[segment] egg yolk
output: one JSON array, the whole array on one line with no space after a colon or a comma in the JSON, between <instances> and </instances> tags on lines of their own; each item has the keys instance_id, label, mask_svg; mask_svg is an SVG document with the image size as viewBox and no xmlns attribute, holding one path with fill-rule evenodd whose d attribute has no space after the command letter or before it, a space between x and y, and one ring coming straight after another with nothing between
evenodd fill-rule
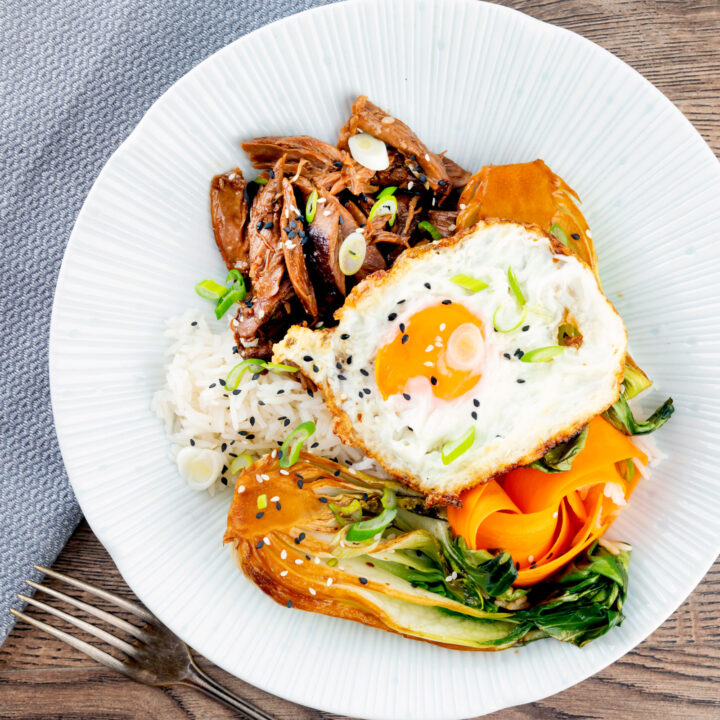
<instances>
[{"instance_id":1,"label":"egg yolk","mask_svg":"<svg viewBox=\"0 0 720 720\"><path fill-rule=\"evenodd\" d=\"M484 338L482 322L463 305L448 301L418 311L407 319L390 341L379 349L375 362L375 376L378 387L384 399L392 395L404 392L407 382L417 377L426 378L435 397L445 400L450 400L461 396L470 390L481 377Z\"/></svg>"}]
</instances>

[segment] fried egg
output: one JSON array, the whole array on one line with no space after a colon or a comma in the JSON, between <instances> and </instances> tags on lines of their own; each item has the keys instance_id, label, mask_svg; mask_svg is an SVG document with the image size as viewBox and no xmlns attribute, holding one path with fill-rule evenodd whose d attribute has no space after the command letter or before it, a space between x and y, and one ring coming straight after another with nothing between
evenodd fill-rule
<instances>
[{"instance_id":1,"label":"fried egg","mask_svg":"<svg viewBox=\"0 0 720 720\"><path fill-rule=\"evenodd\" d=\"M618 398L628 337L622 319L602 293L590 268L536 226L485 220L461 234L406 251L388 272L377 272L356 286L336 315L338 326L318 331L295 325L274 349L274 361L293 363L323 391L327 405L335 416L335 432L344 442L363 449L394 476L429 495L429 503L457 502L460 491L543 455L549 447L572 436Z\"/></svg>"}]
</instances>

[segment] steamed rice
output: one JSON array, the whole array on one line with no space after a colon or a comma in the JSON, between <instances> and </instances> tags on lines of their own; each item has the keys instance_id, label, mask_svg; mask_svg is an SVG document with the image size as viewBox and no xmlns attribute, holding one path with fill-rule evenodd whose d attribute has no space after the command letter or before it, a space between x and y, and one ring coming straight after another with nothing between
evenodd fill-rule
<instances>
[{"instance_id":1,"label":"steamed rice","mask_svg":"<svg viewBox=\"0 0 720 720\"><path fill-rule=\"evenodd\" d=\"M294 373L265 373L253 380L251 372L244 373L236 392L227 392L223 386L226 375L242 359L233 352L235 341L230 329L213 330L201 312L190 310L169 320L165 334L169 342L166 352L165 384L153 397L151 408L163 420L171 443L170 456L175 461L180 450L191 445L222 454L222 468L228 468L236 454L249 453L254 459L279 447L286 436L301 423L311 419L316 425L315 433L303 448L362 470L383 474L374 461L367 459L361 451L342 444L332 431L332 415L325 406L320 391L311 393L304 389ZM226 484L233 488L235 479L227 469L207 488L211 493Z\"/></svg>"}]
</instances>

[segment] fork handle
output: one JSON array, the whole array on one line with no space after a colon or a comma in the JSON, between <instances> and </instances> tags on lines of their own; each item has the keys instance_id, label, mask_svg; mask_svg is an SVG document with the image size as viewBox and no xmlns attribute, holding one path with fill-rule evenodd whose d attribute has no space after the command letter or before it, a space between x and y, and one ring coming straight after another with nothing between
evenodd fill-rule
<instances>
[{"instance_id":1,"label":"fork handle","mask_svg":"<svg viewBox=\"0 0 720 720\"><path fill-rule=\"evenodd\" d=\"M278 720L274 716L267 713L250 702L235 695L200 670L192 660L183 683L200 690L215 699L240 712L250 720Z\"/></svg>"}]
</instances>

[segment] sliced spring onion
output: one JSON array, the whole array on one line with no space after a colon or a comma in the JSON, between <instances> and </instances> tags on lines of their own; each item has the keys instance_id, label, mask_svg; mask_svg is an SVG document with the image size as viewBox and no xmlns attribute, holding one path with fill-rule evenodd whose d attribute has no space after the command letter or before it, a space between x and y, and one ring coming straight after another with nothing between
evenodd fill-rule
<instances>
[{"instance_id":1,"label":"sliced spring onion","mask_svg":"<svg viewBox=\"0 0 720 720\"><path fill-rule=\"evenodd\" d=\"M384 142L367 133L358 133L348 138L348 146L351 154L354 160L365 167L375 171L379 171L386 170L390 164L387 148Z\"/></svg>"},{"instance_id":2,"label":"sliced spring onion","mask_svg":"<svg viewBox=\"0 0 720 720\"><path fill-rule=\"evenodd\" d=\"M563 229L557 224L553 224L549 229L549 233L553 235L556 239L562 243L567 247L570 247L569 241L567 235Z\"/></svg>"},{"instance_id":3,"label":"sliced spring onion","mask_svg":"<svg viewBox=\"0 0 720 720\"><path fill-rule=\"evenodd\" d=\"M230 283L231 281L234 283L238 283L245 287L244 278L241 272L237 269L231 269L228 273L226 280L226 283Z\"/></svg>"},{"instance_id":4,"label":"sliced spring onion","mask_svg":"<svg viewBox=\"0 0 720 720\"><path fill-rule=\"evenodd\" d=\"M265 369L265 361L255 358L247 358L232 368L225 379L225 389L231 391L237 389L241 378L245 372L249 370L254 374L260 372Z\"/></svg>"},{"instance_id":5,"label":"sliced spring onion","mask_svg":"<svg viewBox=\"0 0 720 720\"><path fill-rule=\"evenodd\" d=\"M179 472L191 488L199 491L205 490L213 484L220 476L222 464L222 454L218 451L190 446L181 449L178 454L176 460Z\"/></svg>"},{"instance_id":6,"label":"sliced spring onion","mask_svg":"<svg viewBox=\"0 0 720 720\"><path fill-rule=\"evenodd\" d=\"M232 459L229 467L232 474L237 474L243 470L246 469L252 465L253 461L252 457L248 453L243 453Z\"/></svg>"},{"instance_id":7,"label":"sliced spring onion","mask_svg":"<svg viewBox=\"0 0 720 720\"><path fill-rule=\"evenodd\" d=\"M349 276L357 273L364 263L366 251L366 242L362 233L355 231L347 236L341 245L339 252L339 266L342 273Z\"/></svg>"},{"instance_id":8,"label":"sliced spring onion","mask_svg":"<svg viewBox=\"0 0 720 720\"><path fill-rule=\"evenodd\" d=\"M380 200L386 197L393 195L397 189L397 186L387 186L380 191L376 197L376 200Z\"/></svg>"},{"instance_id":9,"label":"sliced spring onion","mask_svg":"<svg viewBox=\"0 0 720 720\"><path fill-rule=\"evenodd\" d=\"M433 240L438 240L443 237L439 230L431 223L428 221L424 220L418 223L418 229L428 232L431 236Z\"/></svg>"},{"instance_id":10,"label":"sliced spring onion","mask_svg":"<svg viewBox=\"0 0 720 720\"><path fill-rule=\"evenodd\" d=\"M217 319L221 319L232 305L242 301L245 296L245 288L241 290L230 290L217 302L215 309L215 314Z\"/></svg>"},{"instance_id":11,"label":"sliced spring onion","mask_svg":"<svg viewBox=\"0 0 720 720\"><path fill-rule=\"evenodd\" d=\"M355 497L348 505L342 506L330 502L328 505L338 522L342 525L346 524L360 518L362 514L362 506L359 500Z\"/></svg>"},{"instance_id":12,"label":"sliced spring onion","mask_svg":"<svg viewBox=\"0 0 720 720\"><path fill-rule=\"evenodd\" d=\"M382 513L375 517L364 521L357 522L350 526L346 535L346 539L352 542L361 542L372 539L376 535L382 532L390 525L397 515L397 508L385 508Z\"/></svg>"},{"instance_id":13,"label":"sliced spring onion","mask_svg":"<svg viewBox=\"0 0 720 720\"><path fill-rule=\"evenodd\" d=\"M283 364L271 362L264 362L264 368L273 372L297 372L298 368L294 366Z\"/></svg>"},{"instance_id":14,"label":"sliced spring onion","mask_svg":"<svg viewBox=\"0 0 720 720\"><path fill-rule=\"evenodd\" d=\"M302 445L315 431L316 427L314 421L306 421L293 430L285 439L280 449L280 456L279 464L281 468L287 468L291 466L298 460Z\"/></svg>"},{"instance_id":15,"label":"sliced spring onion","mask_svg":"<svg viewBox=\"0 0 720 720\"><path fill-rule=\"evenodd\" d=\"M565 350L563 346L556 345L554 346L550 346L538 348L529 351L522 355L520 359L523 362L531 363L548 362Z\"/></svg>"},{"instance_id":16,"label":"sliced spring onion","mask_svg":"<svg viewBox=\"0 0 720 720\"><path fill-rule=\"evenodd\" d=\"M524 306L526 301L514 272L510 265L508 268L508 279L512 292L521 308Z\"/></svg>"},{"instance_id":17,"label":"sliced spring onion","mask_svg":"<svg viewBox=\"0 0 720 720\"><path fill-rule=\"evenodd\" d=\"M507 321L501 316L503 313L503 308L506 306L500 305L495 311L493 315L493 326L496 331L502 333L508 333L513 331L520 327L524 322L527 316L526 308L524 308L520 311L519 316L513 316L513 320Z\"/></svg>"},{"instance_id":18,"label":"sliced spring onion","mask_svg":"<svg viewBox=\"0 0 720 720\"><path fill-rule=\"evenodd\" d=\"M258 496L257 501L257 506L258 510L263 510L268 507L267 506L267 496L266 494L262 494Z\"/></svg>"},{"instance_id":19,"label":"sliced spring onion","mask_svg":"<svg viewBox=\"0 0 720 720\"><path fill-rule=\"evenodd\" d=\"M393 490L387 487L383 489L381 501L384 508L389 509L393 509L397 507L397 498Z\"/></svg>"},{"instance_id":20,"label":"sliced spring onion","mask_svg":"<svg viewBox=\"0 0 720 720\"><path fill-rule=\"evenodd\" d=\"M313 221L315 217L317 208L318 193L317 190L313 190L310 194L306 203L305 213L306 221L309 223Z\"/></svg>"},{"instance_id":21,"label":"sliced spring onion","mask_svg":"<svg viewBox=\"0 0 720 720\"><path fill-rule=\"evenodd\" d=\"M472 447L475 437L475 427L473 426L466 431L465 433L455 440L444 443L441 457L443 465L447 465L455 460Z\"/></svg>"},{"instance_id":22,"label":"sliced spring onion","mask_svg":"<svg viewBox=\"0 0 720 720\"><path fill-rule=\"evenodd\" d=\"M198 295L206 299L213 300L218 300L224 296L227 291L226 287L210 279L207 279L202 281L195 286L195 290Z\"/></svg>"},{"instance_id":23,"label":"sliced spring onion","mask_svg":"<svg viewBox=\"0 0 720 720\"><path fill-rule=\"evenodd\" d=\"M474 293L478 292L489 287L488 283L482 281L476 278L462 274L458 274L449 279L467 291Z\"/></svg>"},{"instance_id":24,"label":"sliced spring onion","mask_svg":"<svg viewBox=\"0 0 720 720\"><path fill-rule=\"evenodd\" d=\"M368 217L368 221L372 221L376 215L390 215L388 222L391 227L394 225L397 213L397 200L395 196L390 195L376 201L371 209Z\"/></svg>"},{"instance_id":25,"label":"sliced spring onion","mask_svg":"<svg viewBox=\"0 0 720 720\"><path fill-rule=\"evenodd\" d=\"M266 185L268 182L268 178L262 176L258 176L252 181L257 184L262 185Z\"/></svg>"}]
</instances>

